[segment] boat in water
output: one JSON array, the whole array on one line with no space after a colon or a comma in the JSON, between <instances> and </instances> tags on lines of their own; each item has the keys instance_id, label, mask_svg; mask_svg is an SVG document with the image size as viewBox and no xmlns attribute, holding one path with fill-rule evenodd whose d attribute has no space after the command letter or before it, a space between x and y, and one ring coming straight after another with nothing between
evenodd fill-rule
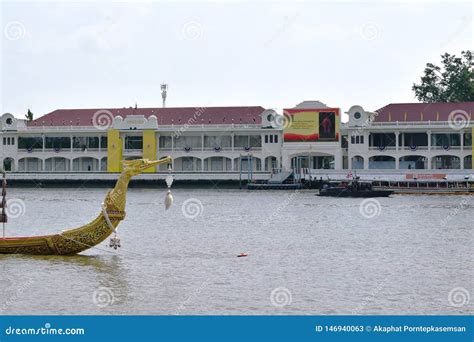
<instances>
[{"instance_id":1,"label":"boat in water","mask_svg":"<svg viewBox=\"0 0 474 342\"><path fill-rule=\"evenodd\" d=\"M348 197L361 198L382 197L386 197L390 196L394 192L391 190L381 190L373 189L372 182L366 182L360 181L360 177L354 177L351 181L345 182L345 181L337 183L331 182L327 182L323 184L318 195L316 196L331 197Z\"/></svg>"},{"instance_id":2,"label":"boat in water","mask_svg":"<svg viewBox=\"0 0 474 342\"><path fill-rule=\"evenodd\" d=\"M91 222L81 227L64 231L57 234L40 236L22 237L0 237L0 254L19 254L42 255L73 255L94 247L105 240L109 236L116 233L116 229L119 224L125 217L126 194L131 177L141 174L144 170L157 165L166 163L171 164L172 160L171 157L165 157L159 160L140 159L123 161L123 170L118 179L114 189L108 192L102 205L102 208L97 218ZM5 200L6 189L6 182L4 177L2 189L2 205L1 222L6 223L7 219L5 209L7 205ZM109 247L116 249L120 246L120 241L115 234L110 241ZM166 209L171 206L172 198L169 188L165 200ZM172 180L167 177L166 182L170 188Z\"/></svg>"}]
</instances>

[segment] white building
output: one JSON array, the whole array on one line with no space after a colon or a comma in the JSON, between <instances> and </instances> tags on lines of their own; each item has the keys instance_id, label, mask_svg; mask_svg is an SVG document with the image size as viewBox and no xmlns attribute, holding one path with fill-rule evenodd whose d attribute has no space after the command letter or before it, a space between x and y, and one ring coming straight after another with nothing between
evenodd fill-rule
<instances>
[{"instance_id":1,"label":"white building","mask_svg":"<svg viewBox=\"0 0 474 342\"><path fill-rule=\"evenodd\" d=\"M366 112L359 106L353 106L349 111L349 121L343 127L344 136L347 141L347 165L349 169L415 170L449 170L472 169L472 157L473 149L472 144L474 101L465 103L438 103L426 104L422 103L390 104L374 112Z\"/></svg>"},{"instance_id":2,"label":"white building","mask_svg":"<svg viewBox=\"0 0 474 342\"><path fill-rule=\"evenodd\" d=\"M255 106L251 107L156 108L89 109L57 110L28 123L7 113L0 117L1 139L1 158L4 169L11 172L119 172L122 159L148 158L154 159L169 155L174 158L174 172L199 173L233 173L250 170L267 174L274 168L280 168L281 161L282 130L266 119L274 119L278 114L274 111Z\"/></svg>"},{"instance_id":3,"label":"white building","mask_svg":"<svg viewBox=\"0 0 474 342\"><path fill-rule=\"evenodd\" d=\"M38 173L102 174L120 172L122 159L145 158L154 159L169 155L174 158L173 171L194 180L198 174L223 179L238 179L242 172L264 180L277 169L308 169L317 174L331 170L358 170L378 173L408 170L451 171L472 169L472 143L474 102L460 103L431 103L391 104L373 112L364 111L361 106L354 106L348 111L349 121L342 124L340 109L329 107L319 101L306 101L281 113L257 106L235 107L83 109L56 110L28 123L7 113L0 117L0 160L5 170L15 174ZM163 168L149 171L158 174L165 172Z\"/></svg>"}]
</instances>

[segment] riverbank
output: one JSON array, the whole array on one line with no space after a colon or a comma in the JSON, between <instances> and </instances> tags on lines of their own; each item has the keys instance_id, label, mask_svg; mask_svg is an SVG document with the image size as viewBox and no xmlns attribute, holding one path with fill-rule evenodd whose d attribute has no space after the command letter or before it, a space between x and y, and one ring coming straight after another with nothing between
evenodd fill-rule
<instances>
[{"instance_id":1,"label":"riverbank","mask_svg":"<svg viewBox=\"0 0 474 342\"><path fill-rule=\"evenodd\" d=\"M76 187L78 186L87 188L94 187L109 187L114 186L119 175L118 173L96 172L98 173L88 172L61 173L55 172L39 172L35 173L8 173L7 176L9 187ZM190 173L176 172L172 174L174 179L173 187L180 187L211 188L215 187L232 188L238 188L245 185L248 181L248 175L237 172L228 172L224 173L220 172L210 172ZM166 171L159 173L147 173L136 176L130 182L130 187L166 187L165 179L168 174ZM268 179L271 173L265 172L253 172L253 179L261 181Z\"/></svg>"},{"instance_id":2,"label":"riverbank","mask_svg":"<svg viewBox=\"0 0 474 342\"><path fill-rule=\"evenodd\" d=\"M474 193L474 183L471 176L468 172L473 170L459 170L463 172L444 174L443 178L433 179L426 178L426 174L406 175L398 174L396 178L394 174L386 173L384 180L382 171L370 174L365 172L358 174L362 180L372 182L374 187L382 189L392 190L397 194L445 194L449 195L470 194ZM18 188L109 188L114 186L119 175L118 173L79 173L62 173L41 172L37 173L7 173L9 187ZM232 189L246 189L249 182L247 175L236 172L230 173L211 172L187 173L178 172L173 174L174 179L173 188ZM265 191L276 190L292 191L299 190L319 190L321 182L332 181L351 181L347 176L343 177L341 173L326 174L325 177L320 176L309 179L288 180L283 183L268 183L271 174L265 172L255 172L252 176L252 183L248 190L261 190ZM130 188L166 188L165 178L168 174L167 172L142 174L131 179Z\"/></svg>"}]
</instances>

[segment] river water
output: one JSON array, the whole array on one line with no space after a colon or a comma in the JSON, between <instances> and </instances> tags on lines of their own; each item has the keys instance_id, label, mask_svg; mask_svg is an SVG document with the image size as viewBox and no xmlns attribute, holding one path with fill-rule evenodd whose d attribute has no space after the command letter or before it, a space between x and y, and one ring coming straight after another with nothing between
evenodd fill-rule
<instances>
[{"instance_id":1,"label":"river water","mask_svg":"<svg viewBox=\"0 0 474 342\"><path fill-rule=\"evenodd\" d=\"M80 255L69 257L0 256L0 314L246 314L324 314L471 314L474 307L473 220L474 196L395 196L364 202L360 199L336 199L315 197L313 192L295 191L252 192L224 189L174 189L175 203L169 211L163 210L164 189L129 189L126 218L118 228L123 247L116 251L103 244ZM7 234L21 236L51 233L85 224L96 217L107 189L9 189L9 200L21 200L20 216L11 219L7 227ZM248 257L236 257L245 252Z\"/></svg>"}]
</instances>

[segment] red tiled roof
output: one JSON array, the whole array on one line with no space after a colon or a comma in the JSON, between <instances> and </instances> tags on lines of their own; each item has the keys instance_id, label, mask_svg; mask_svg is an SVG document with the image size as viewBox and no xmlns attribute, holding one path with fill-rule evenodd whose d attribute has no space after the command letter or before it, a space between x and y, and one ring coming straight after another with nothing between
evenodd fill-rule
<instances>
[{"instance_id":1,"label":"red tiled roof","mask_svg":"<svg viewBox=\"0 0 474 342\"><path fill-rule=\"evenodd\" d=\"M409 122L420 121L448 121L449 114L454 111L462 111L466 112L471 120L474 120L474 102L460 102L458 103L400 103L390 104L377 110L378 115L375 119L376 122L384 122L405 121Z\"/></svg>"},{"instance_id":2,"label":"red tiled roof","mask_svg":"<svg viewBox=\"0 0 474 342\"><path fill-rule=\"evenodd\" d=\"M43 116L28 123L28 126L93 126L93 115L99 111L109 111L114 116L120 116L124 118L129 115L143 115L147 118L152 115L156 116L158 120L158 125L180 125L207 124L257 124L261 123L261 119L260 115L265 109L260 106L246 106L242 107L192 107L160 108L137 108L93 109L59 109Z\"/></svg>"}]
</instances>

